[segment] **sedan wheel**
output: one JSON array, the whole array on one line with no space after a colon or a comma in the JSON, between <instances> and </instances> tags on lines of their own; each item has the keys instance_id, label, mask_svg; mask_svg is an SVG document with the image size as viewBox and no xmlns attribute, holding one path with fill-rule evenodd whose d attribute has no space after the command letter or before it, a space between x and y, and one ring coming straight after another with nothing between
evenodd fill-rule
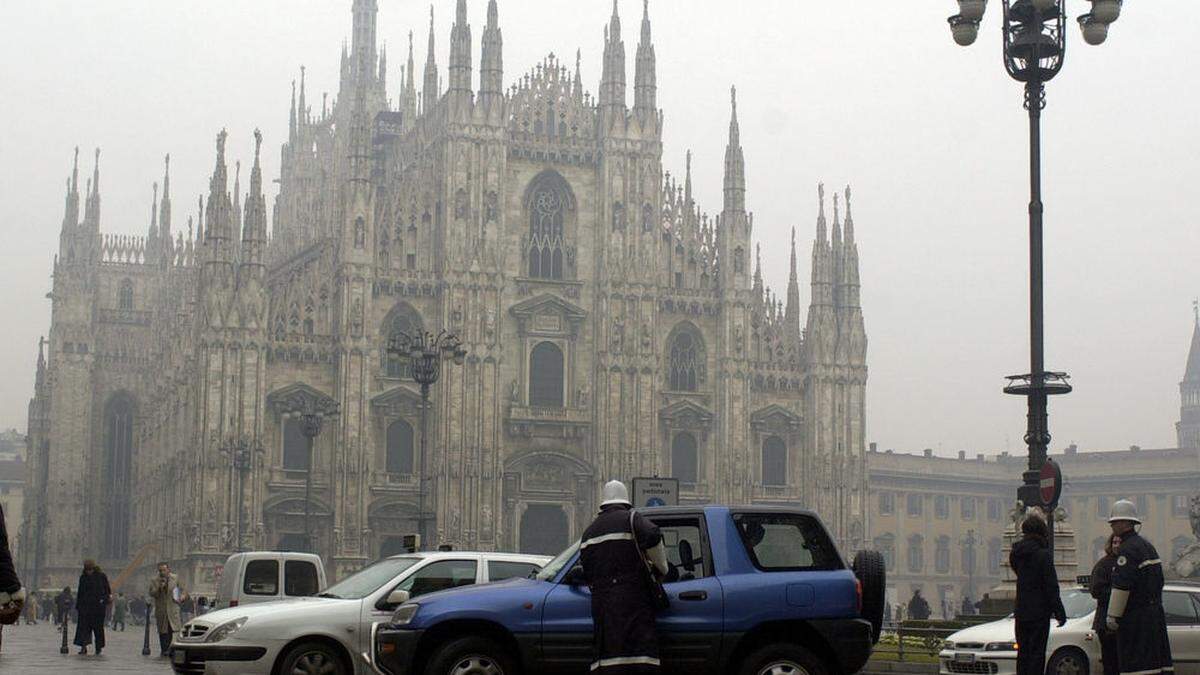
<instances>
[{"instance_id":1,"label":"sedan wheel","mask_svg":"<svg viewBox=\"0 0 1200 675\"><path fill-rule=\"evenodd\" d=\"M1071 653L1065 653L1054 657L1049 665L1048 672L1052 675L1088 675L1088 670L1087 666L1078 655Z\"/></svg>"},{"instance_id":2,"label":"sedan wheel","mask_svg":"<svg viewBox=\"0 0 1200 675\"><path fill-rule=\"evenodd\" d=\"M779 661L767 664L759 671L758 675L808 675L807 671L800 665L791 661ZM1055 674L1058 675L1067 675L1065 674Z\"/></svg>"},{"instance_id":3,"label":"sedan wheel","mask_svg":"<svg viewBox=\"0 0 1200 675\"><path fill-rule=\"evenodd\" d=\"M497 662L490 657L478 655L470 655L460 659L451 670L451 675L504 675L504 672Z\"/></svg>"},{"instance_id":4,"label":"sedan wheel","mask_svg":"<svg viewBox=\"0 0 1200 675\"><path fill-rule=\"evenodd\" d=\"M328 654L321 652L310 652L300 656L295 663L291 671L291 675L332 675L339 672L339 665L335 659L331 659Z\"/></svg>"}]
</instances>

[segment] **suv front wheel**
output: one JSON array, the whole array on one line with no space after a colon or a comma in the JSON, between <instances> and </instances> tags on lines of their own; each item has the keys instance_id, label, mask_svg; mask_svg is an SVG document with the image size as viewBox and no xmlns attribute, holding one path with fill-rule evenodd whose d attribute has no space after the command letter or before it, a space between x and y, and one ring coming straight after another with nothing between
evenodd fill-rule
<instances>
[{"instance_id":1,"label":"suv front wheel","mask_svg":"<svg viewBox=\"0 0 1200 675\"><path fill-rule=\"evenodd\" d=\"M489 639L478 637L466 637L449 642L440 648L432 658L426 672L430 675L517 675L517 666L514 658L504 647Z\"/></svg>"},{"instance_id":2,"label":"suv front wheel","mask_svg":"<svg viewBox=\"0 0 1200 675\"><path fill-rule=\"evenodd\" d=\"M787 643L776 643L767 645L753 652L744 662L738 675L827 675L827 670L823 662L807 650Z\"/></svg>"}]
</instances>

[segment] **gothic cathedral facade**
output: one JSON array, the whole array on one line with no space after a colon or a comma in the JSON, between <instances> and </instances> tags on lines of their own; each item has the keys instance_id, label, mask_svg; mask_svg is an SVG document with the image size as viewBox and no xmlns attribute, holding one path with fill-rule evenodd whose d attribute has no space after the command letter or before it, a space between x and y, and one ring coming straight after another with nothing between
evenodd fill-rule
<instances>
[{"instance_id":1,"label":"gothic cathedral facade","mask_svg":"<svg viewBox=\"0 0 1200 675\"><path fill-rule=\"evenodd\" d=\"M338 576L400 549L427 502L430 544L553 553L579 535L596 509L599 486L611 477L670 476L680 480L682 503L797 503L818 510L847 550L862 547L867 529L865 426L866 345L850 190L833 195L833 220L827 221L823 187L812 249L811 302L802 318L794 234L786 299L765 288L755 254L735 96L728 133L722 211L708 216L692 198L690 153L682 181L664 170L650 17L641 20L631 107L627 105L625 48L616 7L606 32L599 96L584 93L578 58L573 69L552 55L505 88L497 1L488 3L477 79L466 0L458 0L446 88L435 63L433 26L419 95L411 45L395 105L387 96L387 55L376 47L376 0L353 0L353 40L343 49L339 94L314 113L303 82L293 99L277 197L269 220L256 134L248 194L230 186L222 131L207 197L185 232L173 222L168 166L146 238L101 234L99 165L81 198L76 157L53 277L51 329L40 356L29 421L32 501L23 525L29 570L50 586L71 582L85 556L118 570L132 561L170 560L197 589L211 586L230 550L296 546L308 518L316 549ZM468 352L462 365L447 364L425 407L409 364L388 354L389 339L403 331L455 332ZM296 406L333 411L309 449Z\"/></svg>"}]
</instances>

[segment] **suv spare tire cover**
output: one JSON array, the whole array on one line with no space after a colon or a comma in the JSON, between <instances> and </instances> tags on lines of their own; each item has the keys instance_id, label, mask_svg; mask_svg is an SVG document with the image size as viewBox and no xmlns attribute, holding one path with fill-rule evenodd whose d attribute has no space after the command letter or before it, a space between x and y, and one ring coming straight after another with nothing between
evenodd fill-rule
<instances>
[{"instance_id":1,"label":"suv spare tire cover","mask_svg":"<svg viewBox=\"0 0 1200 675\"><path fill-rule=\"evenodd\" d=\"M862 587L862 617L870 622L872 629L872 637L874 641L878 642L881 632L885 599L886 575L885 563L882 554L877 551L865 550L857 553L854 559L852 568Z\"/></svg>"}]
</instances>

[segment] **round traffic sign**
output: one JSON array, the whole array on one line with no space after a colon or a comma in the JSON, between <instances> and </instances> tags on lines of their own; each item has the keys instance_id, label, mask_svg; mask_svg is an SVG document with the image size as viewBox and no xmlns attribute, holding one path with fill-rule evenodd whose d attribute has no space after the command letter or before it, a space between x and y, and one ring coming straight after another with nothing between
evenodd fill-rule
<instances>
[{"instance_id":1,"label":"round traffic sign","mask_svg":"<svg viewBox=\"0 0 1200 675\"><path fill-rule=\"evenodd\" d=\"M647 500L646 507L658 507L666 505L665 501L659 497L652 497Z\"/></svg>"},{"instance_id":2,"label":"round traffic sign","mask_svg":"<svg viewBox=\"0 0 1200 675\"><path fill-rule=\"evenodd\" d=\"M1043 505L1050 508L1056 507L1061 494L1063 481L1060 467L1052 459L1047 459L1040 470L1039 479L1039 491Z\"/></svg>"}]
</instances>

